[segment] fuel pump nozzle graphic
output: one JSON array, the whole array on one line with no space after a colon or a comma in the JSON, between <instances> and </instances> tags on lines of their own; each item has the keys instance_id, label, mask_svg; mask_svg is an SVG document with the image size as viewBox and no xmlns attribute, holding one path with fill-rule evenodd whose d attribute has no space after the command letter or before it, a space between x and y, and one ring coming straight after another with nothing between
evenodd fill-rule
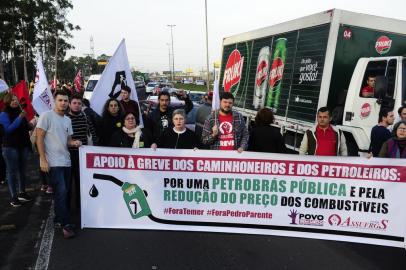
<instances>
[{"instance_id":1,"label":"fuel pump nozzle graphic","mask_svg":"<svg viewBox=\"0 0 406 270\"><path fill-rule=\"evenodd\" d=\"M119 186L120 186L123 192L123 198L128 209L133 219L136 219L145 216L149 216L151 213L151 211L147 201L146 196L144 192L138 185L129 183L128 182L124 182L110 175L98 174L94 173L93 176L94 179L110 181Z\"/></svg>"}]
</instances>

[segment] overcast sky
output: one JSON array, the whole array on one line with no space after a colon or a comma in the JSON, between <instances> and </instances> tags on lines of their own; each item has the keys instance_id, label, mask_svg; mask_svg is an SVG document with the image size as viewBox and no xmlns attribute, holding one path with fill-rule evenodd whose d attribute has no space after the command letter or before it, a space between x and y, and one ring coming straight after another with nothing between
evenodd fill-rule
<instances>
[{"instance_id":1,"label":"overcast sky","mask_svg":"<svg viewBox=\"0 0 406 270\"><path fill-rule=\"evenodd\" d=\"M175 70L184 70L191 67L195 72L206 67L205 20L204 0L76 0L72 0L73 9L68 16L71 22L80 26L82 30L74 32L74 36L71 42L77 49L68 52L68 56L72 55L79 56L90 53L90 37L93 36L96 57L102 53L112 55L122 38L126 39L127 51L131 66L144 72L169 70L168 45L171 41L170 28L166 26L173 23L177 26L173 28L175 63ZM287 0L208 0L209 58L211 67L216 60L220 60L221 54L222 39L228 36L272 25L334 8L369 14L406 20L406 0L368 0L315 0L311 1Z\"/></svg>"}]
</instances>

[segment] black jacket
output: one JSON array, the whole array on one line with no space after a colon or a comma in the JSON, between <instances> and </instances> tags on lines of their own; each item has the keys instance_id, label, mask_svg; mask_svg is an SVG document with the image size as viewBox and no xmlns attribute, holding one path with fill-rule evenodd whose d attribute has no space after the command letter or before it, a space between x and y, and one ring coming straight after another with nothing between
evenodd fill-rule
<instances>
[{"instance_id":1,"label":"black jacket","mask_svg":"<svg viewBox=\"0 0 406 270\"><path fill-rule=\"evenodd\" d=\"M131 148L133 144L134 140L134 138L129 136L121 129L116 131L115 132L111 137L110 146L115 147L126 147ZM142 132L141 141L144 142L144 148L148 148L151 147L152 141L152 137L147 129L143 128L141 130Z\"/></svg>"},{"instance_id":2,"label":"black jacket","mask_svg":"<svg viewBox=\"0 0 406 270\"><path fill-rule=\"evenodd\" d=\"M252 128L249 138L248 151L262 152L277 153L286 153L287 151L282 135L280 133L279 129L271 126L258 126Z\"/></svg>"},{"instance_id":3,"label":"black jacket","mask_svg":"<svg viewBox=\"0 0 406 270\"><path fill-rule=\"evenodd\" d=\"M163 112L161 112L159 108L159 103L157 107L157 108L152 111L149 115L148 118L150 125L151 123L150 131L153 137L154 141L156 141L163 133L166 129L170 129L173 127L172 118L172 114L174 110L174 108L172 107L168 107L167 111ZM189 97L187 96L185 100L185 105L182 107L178 107L185 110L186 114L190 112L193 108L193 104ZM162 116L167 118L168 124L166 127L162 126L161 121Z\"/></svg>"},{"instance_id":4,"label":"black jacket","mask_svg":"<svg viewBox=\"0 0 406 270\"><path fill-rule=\"evenodd\" d=\"M121 117L119 116L113 116L110 114L106 114L104 117L100 118L98 125L97 132L99 135L99 145L102 146L109 146L110 144L111 138L114 132L121 129L122 126L121 121Z\"/></svg>"},{"instance_id":5,"label":"black jacket","mask_svg":"<svg viewBox=\"0 0 406 270\"><path fill-rule=\"evenodd\" d=\"M199 142L194 132L188 129L183 133L179 134L174 131L173 128L169 128L163 133L157 141L157 145L159 148L182 149L194 149L195 147L199 147Z\"/></svg>"}]
</instances>

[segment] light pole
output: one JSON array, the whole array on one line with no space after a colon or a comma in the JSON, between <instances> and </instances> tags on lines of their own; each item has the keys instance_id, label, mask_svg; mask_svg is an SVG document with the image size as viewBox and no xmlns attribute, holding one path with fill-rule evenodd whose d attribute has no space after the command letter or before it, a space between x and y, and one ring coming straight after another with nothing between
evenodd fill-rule
<instances>
[{"instance_id":1,"label":"light pole","mask_svg":"<svg viewBox=\"0 0 406 270\"><path fill-rule=\"evenodd\" d=\"M171 31L171 38L172 54L172 83L174 80L174 54L173 39L173 27L177 26L173 24L170 24L166 26L170 27Z\"/></svg>"},{"instance_id":2,"label":"light pole","mask_svg":"<svg viewBox=\"0 0 406 270\"><path fill-rule=\"evenodd\" d=\"M206 65L207 73L206 83L207 89L207 93L209 93L210 83L209 65L209 57L208 40L208 30L207 13L207 0L205 0L205 16L206 34L206 53L207 67Z\"/></svg>"},{"instance_id":3,"label":"light pole","mask_svg":"<svg viewBox=\"0 0 406 270\"><path fill-rule=\"evenodd\" d=\"M170 48L171 44L170 43L166 43L166 44L168 47L168 51L169 63L168 70L171 71L171 46Z\"/></svg>"}]
</instances>

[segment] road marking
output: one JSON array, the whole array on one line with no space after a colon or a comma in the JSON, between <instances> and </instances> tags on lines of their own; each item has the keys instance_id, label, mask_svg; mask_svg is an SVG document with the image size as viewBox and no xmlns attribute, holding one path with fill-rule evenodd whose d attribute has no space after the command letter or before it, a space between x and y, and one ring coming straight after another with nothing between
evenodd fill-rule
<instances>
[{"instance_id":1,"label":"road marking","mask_svg":"<svg viewBox=\"0 0 406 270\"><path fill-rule=\"evenodd\" d=\"M53 201L50 210L49 215L47 219L41 243L37 260L35 266L34 270L44 270L48 269L48 266L51 252L54 235L54 229L53 218L54 206Z\"/></svg>"}]
</instances>

